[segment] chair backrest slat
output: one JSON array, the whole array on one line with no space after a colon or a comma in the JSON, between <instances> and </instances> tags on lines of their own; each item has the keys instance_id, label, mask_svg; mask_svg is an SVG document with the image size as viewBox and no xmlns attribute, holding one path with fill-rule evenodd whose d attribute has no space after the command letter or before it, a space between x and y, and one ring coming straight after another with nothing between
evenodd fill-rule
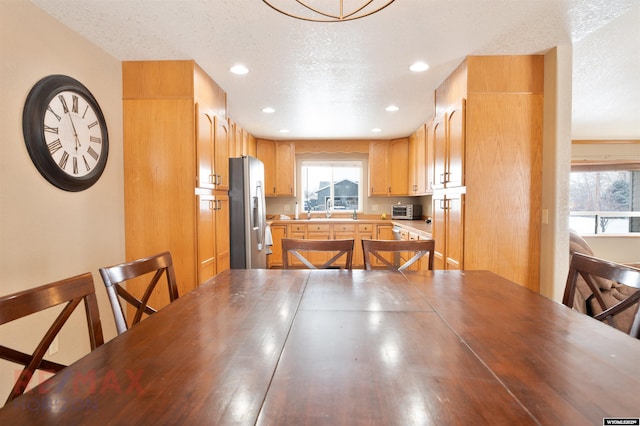
<instances>
[{"instance_id":1,"label":"chair backrest slat","mask_svg":"<svg viewBox=\"0 0 640 426\"><path fill-rule=\"evenodd\" d=\"M44 360L44 356L55 338L80 303L84 302L87 323L91 350L103 344L104 340L93 280L91 273L86 273L9 295L0 297L0 325L28 316L52 307L65 304L63 308L46 332L31 355L0 345L0 358L16 363L24 366L6 402L13 400L24 392L31 378L36 370L43 370L55 373L61 371L66 365Z\"/></svg>"},{"instance_id":2,"label":"chair backrest slat","mask_svg":"<svg viewBox=\"0 0 640 426\"><path fill-rule=\"evenodd\" d=\"M114 317L118 334L122 334L130 327L140 322L144 314L151 315L157 311L147 304L156 286L164 275L166 279L169 295L169 303L179 298L173 263L170 252L164 252L152 256L108 267L100 268L100 273L106 287ZM143 294L139 298L123 287L123 283L129 280L147 275L152 273L154 274L144 289ZM135 308L135 313L129 326L127 323L124 309L121 303L121 299Z\"/></svg>"},{"instance_id":3,"label":"chair backrest slat","mask_svg":"<svg viewBox=\"0 0 640 426\"><path fill-rule=\"evenodd\" d=\"M309 269L324 269L338 267L337 262L341 257L345 256L345 262L344 269L351 269L353 252L354 239L324 240L290 239L282 239L283 268L288 270L291 266L289 263L289 252L297 258ZM300 252L338 252L321 265L315 265Z\"/></svg>"},{"instance_id":4,"label":"chair backrest slat","mask_svg":"<svg viewBox=\"0 0 640 426\"><path fill-rule=\"evenodd\" d=\"M428 270L433 270L433 264L434 240L382 240L362 239L362 243L365 268L368 270L373 269L372 257L378 259L387 269L392 270L404 271L424 256L427 256ZM400 264L399 258L398 254L404 252L413 252L414 254L404 264ZM396 254L393 264L389 259L384 256L384 253L391 253Z\"/></svg>"}]
</instances>

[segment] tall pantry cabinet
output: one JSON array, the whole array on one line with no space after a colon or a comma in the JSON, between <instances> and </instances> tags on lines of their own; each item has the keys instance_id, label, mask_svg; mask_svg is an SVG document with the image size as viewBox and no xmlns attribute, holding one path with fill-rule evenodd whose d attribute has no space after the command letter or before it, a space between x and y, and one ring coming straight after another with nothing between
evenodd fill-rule
<instances>
[{"instance_id":1,"label":"tall pantry cabinet","mask_svg":"<svg viewBox=\"0 0 640 426\"><path fill-rule=\"evenodd\" d=\"M539 290L541 211L542 146L544 59L542 55L521 56L470 56L442 83L435 93L436 111L433 122L427 129L434 141L434 187L432 211L433 221L432 233L436 243L434 268L439 269L487 269L535 291Z\"/></svg>"},{"instance_id":2,"label":"tall pantry cabinet","mask_svg":"<svg viewBox=\"0 0 640 426\"><path fill-rule=\"evenodd\" d=\"M131 260L169 250L173 257L180 296L221 271L229 268L228 199L228 124L226 106L226 93L192 60L179 61L140 61L123 63L124 161L126 258ZM167 303L166 289L158 287L150 302L155 308Z\"/></svg>"}]
</instances>

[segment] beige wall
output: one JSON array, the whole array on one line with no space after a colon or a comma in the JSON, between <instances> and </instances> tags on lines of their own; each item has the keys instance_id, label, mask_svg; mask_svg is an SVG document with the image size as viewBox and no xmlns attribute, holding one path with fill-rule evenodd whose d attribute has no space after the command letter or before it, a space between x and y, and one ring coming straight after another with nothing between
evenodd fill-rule
<instances>
[{"instance_id":1,"label":"beige wall","mask_svg":"<svg viewBox=\"0 0 640 426\"><path fill-rule=\"evenodd\" d=\"M120 62L83 39L25 0L1 0L0 5L0 153L0 294L4 295L88 271L93 273L105 335L108 340L115 335L112 315L98 271L98 267L124 261L121 71ZM109 133L110 149L106 169L99 182L89 189L77 193L65 192L49 184L35 169L26 150L22 134L22 109L29 90L40 78L51 74L64 74L74 77L88 87L100 104L106 119ZM51 358L65 362L74 361L89 350L84 314L80 311L72 317L70 326L63 330L59 338L59 352ZM34 342L42 336L41 325L54 314L48 311L44 316L0 327L0 343L17 345L32 352ZM0 397L4 402L17 367L2 361L0 365Z\"/></svg>"}]
</instances>

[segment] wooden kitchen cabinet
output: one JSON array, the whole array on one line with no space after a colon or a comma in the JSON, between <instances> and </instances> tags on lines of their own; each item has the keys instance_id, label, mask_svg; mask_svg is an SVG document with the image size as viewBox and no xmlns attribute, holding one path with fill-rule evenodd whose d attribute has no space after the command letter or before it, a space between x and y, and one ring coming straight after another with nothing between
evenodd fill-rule
<instances>
[{"instance_id":1,"label":"wooden kitchen cabinet","mask_svg":"<svg viewBox=\"0 0 640 426\"><path fill-rule=\"evenodd\" d=\"M197 227L199 233L197 238L198 246L197 256L198 262L198 277L210 277L215 275L216 271L216 245L215 230L216 226L215 207L215 196L206 193L201 195L197 195L199 209L199 213Z\"/></svg>"},{"instance_id":2,"label":"wooden kitchen cabinet","mask_svg":"<svg viewBox=\"0 0 640 426\"><path fill-rule=\"evenodd\" d=\"M407 170L409 158L408 148L409 144L408 138L402 138L389 141L381 140L369 142L369 163L368 167L369 171L369 196L398 196L407 195L408 179Z\"/></svg>"},{"instance_id":3,"label":"wooden kitchen cabinet","mask_svg":"<svg viewBox=\"0 0 640 426\"><path fill-rule=\"evenodd\" d=\"M271 225L270 227L271 231L273 244L271 248L272 253L267 256L268 268L282 268L283 264L282 249L281 243L282 239L287 238L287 226L283 225Z\"/></svg>"},{"instance_id":4,"label":"wooden kitchen cabinet","mask_svg":"<svg viewBox=\"0 0 640 426\"><path fill-rule=\"evenodd\" d=\"M164 251L171 251L174 262L179 294L183 295L225 268L228 243L228 220L215 211L227 194L228 179L225 175L228 162L226 94L195 62L188 61L142 61L122 62L123 91L123 135L126 260L133 260ZM158 289L151 302L163 300L161 293L167 289ZM132 289L136 291L135 282Z\"/></svg>"},{"instance_id":5,"label":"wooden kitchen cabinet","mask_svg":"<svg viewBox=\"0 0 640 426\"><path fill-rule=\"evenodd\" d=\"M307 239L307 227L306 223L297 222L288 226L288 234L287 238L298 239ZM288 262L290 266L294 266L301 267L303 264L299 259L292 255L288 253ZM283 256L285 255L283 252Z\"/></svg>"},{"instance_id":6,"label":"wooden kitchen cabinet","mask_svg":"<svg viewBox=\"0 0 640 426\"><path fill-rule=\"evenodd\" d=\"M273 241L273 254L268 257L270 268L282 268L282 261L281 242L283 238L312 239L354 239L354 249L352 263L353 269L364 268L361 239L365 238L370 239L380 238L385 239L393 239L392 224L381 224L357 222L337 222L331 223L320 221L295 221L286 225L281 222L271 225ZM325 253L305 253L312 262L326 261L336 253L329 254ZM302 263L296 258L290 255L289 260L290 264L296 267L303 267Z\"/></svg>"},{"instance_id":7,"label":"wooden kitchen cabinet","mask_svg":"<svg viewBox=\"0 0 640 426\"><path fill-rule=\"evenodd\" d=\"M435 180L435 173L434 169L435 165L435 135L434 131L435 123L432 117L425 125L425 160L426 164L425 169L425 194L432 194L433 192Z\"/></svg>"},{"instance_id":8,"label":"wooden kitchen cabinet","mask_svg":"<svg viewBox=\"0 0 640 426\"><path fill-rule=\"evenodd\" d=\"M465 137L465 100L463 99L448 108L444 115L437 117L434 121L433 129L434 151L434 169L435 181L433 185L434 189L440 189L464 186L464 159Z\"/></svg>"},{"instance_id":9,"label":"wooden kitchen cabinet","mask_svg":"<svg viewBox=\"0 0 640 426\"><path fill-rule=\"evenodd\" d=\"M432 207L432 237L435 241L434 260L434 269L442 270L447 269L459 270L463 268L464 246L464 232L463 207L464 195L460 193L450 192L451 193L437 192L432 197L433 206Z\"/></svg>"},{"instance_id":10,"label":"wooden kitchen cabinet","mask_svg":"<svg viewBox=\"0 0 640 426\"><path fill-rule=\"evenodd\" d=\"M309 223L307 226L307 234L306 238L312 240L327 240L332 239L332 225L324 223ZM321 264L329 260L332 256L331 252L306 252L302 255L307 258L312 264ZM343 265L345 261L341 259ZM341 264L338 261L336 265Z\"/></svg>"},{"instance_id":11,"label":"wooden kitchen cabinet","mask_svg":"<svg viewBox=\"0 0 640 426\"><path fill-rule=\"evenodd\" d=\"M469 56L435 91L435 116L430 130L434 143L434 172L435 176L432 211L432 228L436 246L434 268L439 269L476 269L489 270L534 291L539 291L542 181L542 136L544 92L544 55L522 55L518 56Z\"/></svg>"},{"instance_id":12,"label":"wooden kitchen cabinet","mask_svg":"<svg viewBox=\"0 0 640 426\"><path fill-rule=\"evenodd\" d=\"M196 135L197 147L196 151L198 171L197 175L198 187L214 189L216 180L215 169L214 129L214 117L204 108L201 110L200 106L197 102L195 106L196 124Z\"/></svg>"},{"instance_id":13,"label":"wooden kitchen cabinet","mask_svg":"<svg viewBox=\"0 0 640 426\"><path fill-rule=\"evenodd\" d=\"M364 268L364 258L362 248L362 239L374 239L375 231L375 224L358 224L358 231L354 242L353 265L354 268Z\"/></svg>"},{"instance_id":14,"label":"wooden kitchen cabinet","mask_svg":"<svg viewBox=\"0 0 640 426\"><path fill-rule=\"evenodd\" d=\"M218 273L225 270L230 269L230 229L229 225L230 217L230 207L228 194L216 194L215 206L216 224L215 230L216 240L216 264Z\"/></svg>"},{"instance_id":15,"label":"wooden kitchen cabinet","mask_svg":"<svg viewBox=\"0 0 640 426\"><path fill-rule=\"evenodd\" d=\"M265 173L265 196L269 197L284 196L295 197L295 143L288 141L276 141L270 140L256 139L256 156L264 163Z\"/></svg>"},{"instance_id":16,"label":"wooden kitchen cabinet","mask_svg":"<svg viewBox=\"0 0 640 426\"><path fill-rule=\"evenodd\" d=\"M245 130L237 123L231 120L228 120L229 138L229 157L233 158L245 156L256 156L256 139L249 133Z\"/></svg>"},{"instance_id":17,"label":"wooden kitchen cabinet","mask_svg":"<svg viewBox=\"0 0 640 426\"><path fill-rule=\"evenodd\" d=\"M215 163L216 178L215 185L215 189L225 191L229 191L229 133L228 122L225 117L214 116L214 141Z\"/></svg>"},{"instance_id":18,"label":"wooden kitchen cabinet","mask_svg":"<svg viewBox=\"0 0 640 426\"><path fill-rule=\"evenodd\" d=\"M197 195L199 208L198 231L198 281L201 282L216 275L216 271L222 271L230 268L229 211L229 197L225 194L211 195L205 194Z\"/></svg>"},{"instance_id":19,"label":"wooden kitchen cabinet","mask_svg":"<svg viewBox=\"0 0 640 426\"><path fill-rule=\"evenodd\" d=\"M426 124L422 124L418 129L411 134L408 140L408 195L425 195L431 187L427 185L429 172L431 168L427 154L427 149Z\"/></svg>"}]
</instances>

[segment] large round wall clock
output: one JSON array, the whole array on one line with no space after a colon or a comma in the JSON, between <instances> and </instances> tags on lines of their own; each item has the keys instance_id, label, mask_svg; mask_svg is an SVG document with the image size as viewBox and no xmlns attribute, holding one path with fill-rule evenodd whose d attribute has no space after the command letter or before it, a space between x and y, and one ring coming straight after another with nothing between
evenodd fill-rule
<instances>
[{"instance_id":1,"label":"large round wall clock","mask_svg":"<svg viewBox=\"0 0 640 426\"><path fill-rule=\"evenodd\" d=\"M85 190L97 182L105 169L109 149L108 134L105 119L97 101L85 86L73 78L62 75L50 75L37 82L31 90L24 105L23 116L23 133L27 149L34 164L43 177L52 184L61 189L75 192Z\"/></svg>"}]
</instances>

